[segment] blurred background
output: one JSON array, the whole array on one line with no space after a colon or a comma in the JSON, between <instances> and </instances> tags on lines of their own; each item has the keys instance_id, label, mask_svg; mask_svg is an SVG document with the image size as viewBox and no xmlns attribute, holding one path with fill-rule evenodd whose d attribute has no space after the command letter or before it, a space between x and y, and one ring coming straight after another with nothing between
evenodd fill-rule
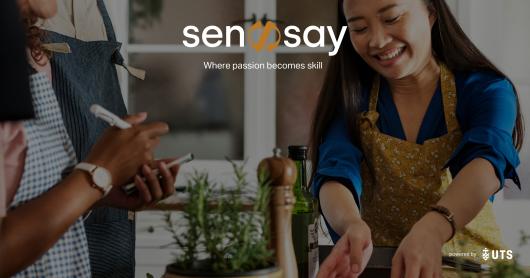
<instances>
[{"instance_id":1,"label":"blurred background","mask_svg":"<svg viewBox=\"0 0 530 278\"><path fill-rule=\"evenodd\" d=\"M256 116L245 105L245 97L254 94L275 94L267 100L275 100L273 107L267 107L265 102L257 104L273 113L275 130L271 130L268 136L275 139L270 146L278 146L284 149L290 144L305 144L309 129L309 119L317 97L322 78L323 70L265 72L261 71L251 72L219 70L205 70L202 61L214 61L218 63L242 63L246 61L264 62L269 61L306 63L314 61L327 62L327 48L315 53L309 53L280 47L280 52L273 57L256 57L253 49L249 54L243 49L209 49L204 47L197 50L181 49L177 44L183 41L182 29L188 25L196 25L200 30L209 25L225 26L251 19L252 15L245 13L252 1L236 0L225 1L203 0L188 2L169 0L136 0L129 3L129 64L148 70L148 77L144 82L129 77L128 101L132 111L148 111L152 119L168 121L174 132L166 138L159 153L183 153L191 150L200 158L208 160L222 159L226 156L237 160L252 155L244 152L245 130L245 118ZM292 0L288 1L277 1L275 13L267 12L269 8L259 3L251 13L259 18L267 15L267 19L278 20L280 30L289 25L297 25L302 29L310 25L335 25L337 1L317 1ZM261 78L267 83L268 91L256 92L257 84L248 84L251 79ZM263 76L251 75L275 74L268 80ZM157 47L163 46L167 49L161 53ZM315 40L316 33L312 33L310 39ZM326 36L326 43L331 44L330 39ZM299 12L302 6L305 12Z\"/></svg>"},{"instance_id":2,"label":"blurred background","mask_svg":"<svg viewBox=\"0 0 530 278\"><path fill-rule=\"evenodd\" d=\"M248 159L248 169L254 169L260 159L270 155L273 147L278 146L286 152L288 145L307 144L312 115L324 76L329 49L289 48L280 46L272 53L257 53L252 49L219 47L209 48L202 46L192 49L182 46L182 29L188 25L195 25L201 29L209 25L226 26L256 17L277 20L281 29L290 24L304 28L310 25L336 25L337 0L197 0L193 1L175 0L107 1L119 40L125 44L122 50L129 64L147 71L145 81L136 80L120 70L120 78L124 97L131 112L149 111L150 120L161 120L170 123L171 133L162 140L157 156L177 156L193 151L199 159L190 166L184 167L183 173L193 168L208 170L213 177L228 177L229 167L224 161L225 157L237 160ZM465 31L483 52L512 79L518 90L524 117L530 122L530 45L530 16L530 0L447 0ZM510 248L519 253L524 264L530 265L530 247L519 248L519 232L524 229L530 234L530 148L528 142L520 154L521 164L518 170L523 186L522 192L509 183L504 191L498 194L494 203L495 212L502 229L505 242ZM160 215L153 213L139 213L137 225L137 277L145 277L145 273L160 274L171 259L171 250L159 248L171 240L162 232L147 233L148 227L161 223ZM297 63L324 62L323 70L274 71L264 70L242 71L220 70L204 70L203 61L212 61L220 63L267 62ZM322 235L320 244L329 244L329 240ZM178 182L182 182L186 174L180 174ZM530 138L529 127L527 123L527 142ZM331 44L328 37L326 43Z\"/></svg>"}]
</instances>

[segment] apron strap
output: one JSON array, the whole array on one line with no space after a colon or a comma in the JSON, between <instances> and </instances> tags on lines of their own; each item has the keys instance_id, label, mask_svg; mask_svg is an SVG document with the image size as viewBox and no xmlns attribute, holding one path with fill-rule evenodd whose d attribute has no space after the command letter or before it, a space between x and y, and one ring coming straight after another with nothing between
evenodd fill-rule
<instances>
[{"instance_id":1,"label":"apron strap","mask_svg":"<svg viewBox=\"0 0 530 278\"><path fill-rule=\"evenodd\" d=\"M121 65L133 76L141 80L145 80L146 71L142 69L137 68L126 64Z\"/></svg>"},{"instance_id":2,"label":"apron strap","mask_svg":"<svg viewBox=\"0 0 530 278\"><path fill-rule=\"evenodd\" d=\"M459 126L456 115L456 110L457 98L456 91L455 78L453 74L447 67L444 63L440 63L441 77L440 76L441 84L441 88L443 99L443 106L445 119L448 133L459 129ZM377 103L380 86L380 75L375 75L370 94L369 111L376 111L377 107Z\"/></svg>"},{"instance_id":3,"label":"apron strap","mask_svg":"<svg viewBox=\"0 0 530 278\"><path fill-rule=\"evenodd\" d=\"M117 42L115 33L112 24L112 22L106 8L103 0L97 0L97 5L102 17L106 31L108 41L113 42ZM140 69L127 65L124 61L124 59L119 51L120 50L116 50L112 58L113 63L119 65L123 67L133 76L144 81L145 77L145 70Z\"/></svg>"},{"instance_id":4,"label":"apron strap","mask_svg":"<svg viewBox=\"0 0 530 278\"><path fill-rule=\"evenodd\" d=\"M457 98L456 91L455 78L453 74L447 67L444 63L440 63L441 73L441 78L440 76L441 83L441 87L443 98L443 106L446 125L448 133L455 131L459 129L459 124L457 120L456 114L456 110Z\"/></svg>"},{"instance_id":5,"label":"apron strap","mask_svg":"<svg viewBox=\"0 0 530 278\"><path fill-rule=\"evenodd\" d=\"M145 70L137 68L131 66L126 64L124 61L124 59L118 50L117 50L112 57L112 61L114 64L122 66L123 68L127 70L129 74L141 80L145 80L145 74L146 74Z\"/></svg>"},{"instance_id":6,"label":"apron strap","mask_svg":"<svg viewBox=\"0 0 530 278\"><path fill-rule=\"evenodd\" d=\"M68 43L64 42L60 43L48 43L42 44L42 47L47 50L51 52L69 54L67 53L71 53L71 49Z\"/></svg>"},{"instance_id":7,"label":"apron strap","mask_svg":"<svg viewBox=\"0 0 530 278\"><path fill-rule=\"evenodd\" d=\"M115 42L116 42L116 37L112 24L112 22L106 8L104 3L103 0L97 0L97 5L102 17L106 31L108 41Z\"/></svg>"},{"instance_id":8,"label":"apron strap","mask_svg":"<svg viewBox=\"0 0 530 278\"><path fill-rule=\"evenodd\" d=\"M374 77L370 94L369 107L369 111L376 112L377 110L377 104L378 96L380 88L380 77L377 73Z\"/></svg>"},{"instance_id":9,"label":"apron strap","mask_svg":"<svg viewBox=\"0 0 530 278\"><path fill-rule=\"evenodd\" d=\"M97 0L97 5L101 15L105 28L107 36L107 41L120 44L117 42L115 33L113 28L111 19L106 8L103 0ZM139 79L144 80L145 78L145 71L141 69L136 68L129 66L124 63L124 59L119 51L119 45L117 49L112 56L112 62L125 68L130 74ZM48 43L43 45L44 48L50 51L60 53L71 53L70 46L66 43L62 42L60 43Z\"/></svg>"}]
</instances>

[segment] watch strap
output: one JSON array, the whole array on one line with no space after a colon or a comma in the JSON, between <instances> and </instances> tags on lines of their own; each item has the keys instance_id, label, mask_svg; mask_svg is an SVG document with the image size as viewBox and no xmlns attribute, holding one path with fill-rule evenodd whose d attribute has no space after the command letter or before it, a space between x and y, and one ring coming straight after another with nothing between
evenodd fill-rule
<instances>
[{"instance_id":1,"label":"watch strap","mask_svg":"<svg viewBox=\"0 0 530 278\"><path fill-rule=\"evenodd\" d=\"M75 169L78 169L86 171L92 174L98 166L88 163L82 162L80 163L78 163L75 167Z\"/></svg>"}]
</instances>

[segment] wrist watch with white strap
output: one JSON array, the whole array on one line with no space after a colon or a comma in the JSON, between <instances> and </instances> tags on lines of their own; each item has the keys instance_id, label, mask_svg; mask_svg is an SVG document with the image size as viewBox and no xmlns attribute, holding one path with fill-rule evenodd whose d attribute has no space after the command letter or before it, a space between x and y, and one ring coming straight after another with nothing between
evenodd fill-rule
<instances>
[{"instance_id":1,"label":"wrist watch with white strap","mask_svg":"<svg viewBox=\"0 0 530 278\"><path fill-rule=\"evenodd\" d=\"M84 162L81 162L75 166L75 170L76 169L82 170L87 172L91 175L92 181L92 186L99 190L103 193L103 197L109 193L112 188L112 176L110 172L106 169L102 167L96 166L96 165Z\"/></svg>"}]
</instances>

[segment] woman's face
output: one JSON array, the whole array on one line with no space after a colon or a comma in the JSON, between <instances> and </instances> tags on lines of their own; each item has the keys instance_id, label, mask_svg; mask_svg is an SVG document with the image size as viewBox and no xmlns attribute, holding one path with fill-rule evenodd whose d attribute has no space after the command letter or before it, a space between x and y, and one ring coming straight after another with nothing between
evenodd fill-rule
<instances>
[{"instance_id":1,"label":"woman's face","mask_svg":"<svg viewBox=\"0 0 530 278\"><path fill-rule=\"evenodd\" d=\"M20 9L22 15L28 15L32 14L39 18L45 19L52 17L56 14L57 10L56 0L17 0L17 3Z\"/></svg>"},{"instance_id":2,"label":"woman's face","mask_svg":"<svg viewBox=\"0 0 530 278\"><path fill-rule=\"evenodd\" d=\"M344 0L344 10L350 33L350 38L354 48L367 64L383 76L389 79L398 79L419 73L432 57L431 34L431 29L436 19L435 12L431 13L423 0Z\"/></svg>"}]
</instances>

